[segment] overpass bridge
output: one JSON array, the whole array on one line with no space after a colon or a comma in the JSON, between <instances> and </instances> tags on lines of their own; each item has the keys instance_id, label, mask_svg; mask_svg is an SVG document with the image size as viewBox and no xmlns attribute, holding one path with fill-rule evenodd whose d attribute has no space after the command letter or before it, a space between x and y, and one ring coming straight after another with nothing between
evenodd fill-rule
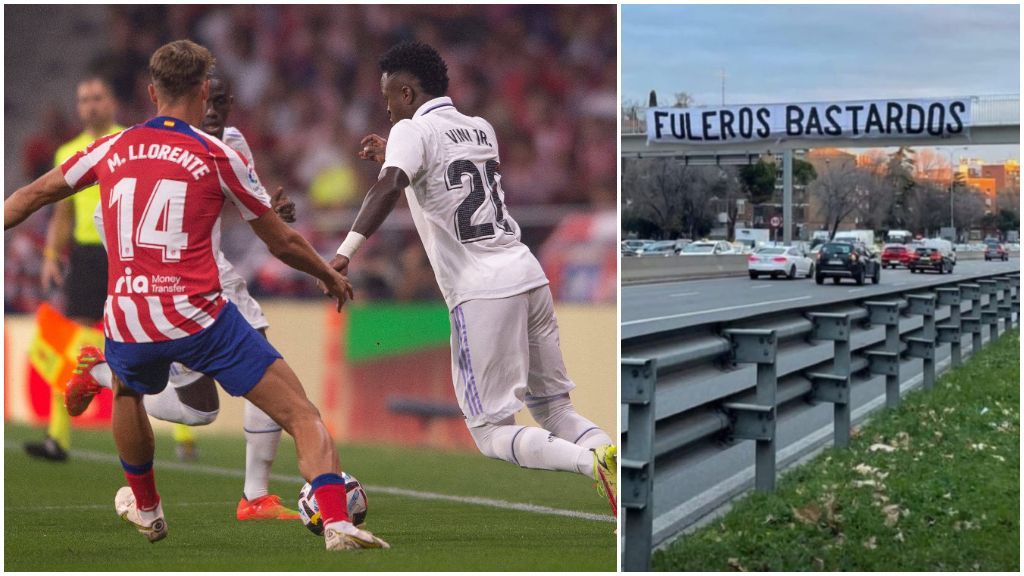
<instances>
[{"instance_id":1,"label":"overpass bridge","mask_svg":"<svg viewBox=\"0 0 1024 576\"><path fill-rule=\"evenodd\" d=\"M812 107L843 109L843 105L868 104L864 102L834 102L819 104L782 104L739 106L714 106L685 109L658 107L638 107L622 110L621 157L626 158L680 158L685 164L702 165L754 164L765 154L780 154L783 160L783 242L791 244L794 228L792 179L794 150L813 148L850 148L916 146L1003 145L1020 144L1020 94L939 99L931 99L932 103L944 102L954 106L970 103L968 118L957 130L939 129L940 135L934 136L927 133L908 135L900 128L899 133L875 137L858 133L856 128L849 132L851 126L835 124L838 137L820 136L791 136L780 130L782 118L768 119L769 107L780 113L782 109ZM744 138L723 141L739 108L751 119L748 128L759 120L750 109L766 111L763 126L768 137L759 138L751 129ZM653 110L672 127L660 125L662 140L657 140L647 129ZM683 127L681 136L673 135L680 127L684 114L688 119L688 126ZM894 105L907 105L910 100L889 100ZM906 117L908 132L910 128L909 113ZM818 132L822 133L822 124L817 124ZM930 116L927 123L932 128Z\"/></svg>"}]
</instances>

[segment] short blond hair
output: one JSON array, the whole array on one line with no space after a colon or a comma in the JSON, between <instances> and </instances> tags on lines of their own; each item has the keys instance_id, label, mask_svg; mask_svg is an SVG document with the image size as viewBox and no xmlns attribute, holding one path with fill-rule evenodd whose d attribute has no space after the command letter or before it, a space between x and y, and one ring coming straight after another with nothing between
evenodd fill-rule
<instances>
[{"instance_id":1,"label":"short blond hair","mask_svg":"<svg viewBox=\"0 0 1024 576\"><path fill-rule=\"evenodd\" d=\"M152 82L158 91L170 99L175 100L190 93L211 75L216 60L208 49L190 40L177 40L164 45L155 51L149 62L149 69Z\"/></svg>"}]
</instances>

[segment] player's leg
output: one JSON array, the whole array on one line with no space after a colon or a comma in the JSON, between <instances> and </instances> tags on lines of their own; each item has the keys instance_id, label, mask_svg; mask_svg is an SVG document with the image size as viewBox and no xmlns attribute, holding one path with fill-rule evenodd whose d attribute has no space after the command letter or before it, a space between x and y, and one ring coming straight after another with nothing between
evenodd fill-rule
<instances>
[{"instance_id":1,"label":"player's leg","mask_svg":"<svg viewBox=\"0 0 1024 576\"><path fill-rule=\"evenodd\" d=\"M390 547L387 543L367 531L356 528L348 517L344 482L340 474L340 463L333 441L316 408L308 399L297 377L285 361L279 357L266 370L259 382L245 394L246 398L284 428L294 439L300 472L311 485L323 519L326 544L329 550Z\"/></svg>"},{"instance_id":2,"label":"player's leg","mask_svg":"<svg viewBox=\"0 0 1024 576\"><path fill-rule=\"evenodd\" d=\"M283 505L279 496L269 493L269 479L283 429L269 416L246 399L244 410L244 430L246 441L245 475L243 493L236 509L236 519L241 520L265 520L269 519L288 520L296 520L300 518L299 513Z\"/></svg>"},{"instance_id":3,"label":"player's leg","mask_svg":"<svg viewBox=\"0 0 1024 576\"><path fill-rule=\"evenodd\" d=\"M248 324L234 305L228 302L213 325L198 334L180 361L215 378L226 392L234 396L244 396L291 434L294 440L301 474L312 486L325 524L325 538L328 549L387 547L386 543L366 531L355 528L348 519L344 483L340 474L340 464L333 442L316 408L308 399L296 375L269 342Z\"/></svg>"},{"instance_id":4,"label":"player's leg","mask_svg":"<svg viewBox=\"0 0 1024 576\"><path fill-rule=\"evenodd\" d=\"M168 384L160 393L146 396L144 402L147 413L157 419L189 426L199 426L211 424L219 414L219 401L214 380L208 376L189 369L178 363L173 363L171 369Z\"/></svg>"},{"instance_id":5,"label":"player's leg","mask_svg":"<svg viewBox=\"0 0 1024 576\"><path fill-rule=\"evenodd\" d=\"M167 536L167 525L165 521L160 498L156 488L153 466L155 447L153 431L143 404L143 393L148 390L160 390L166 383L169 362L140 352L138 345L119 343L108 341L107 348L109 362L125 376L125 380L113 376L114 399L113 403L112 426L115 443L128 485L119 489L115 497L115 510L125 520L133 524L152 543Z\"/></svg>"},{"instance_id":6,"label":"player's leg","mask_svg":"<svg viewBox=\"0 0 1024 576\"><path fill-rule=\"evenodd\" d=\"M466 417L470 432L482 453L486 456L504 460L526 468L566 471L592 476L593 472L593 455L589 450L555 436L541 428L516 425L513 417L524 405L529 366L529 352L527 328L528 299L525 294L507 298L466 301L451 312L452 336L453 376L457 397Z\"/></svg>"},{"instance_id":7,"label":"player's leg","mask_svg":"<svg viewBox=\"0 0 1024 576\"><path fill-rule=\"evenodd\" d=\"M279 496L269 493L269 479L280 441L282 428L264 412L247 400L245 404L243 426L246 443L245 474L243 492L236 508L236 519L241 520L261 520L265 519L296 520L300 519L298 512L283 505ZM244 281L224 283L224 293L238 308L245 320L265 338L269 324L258 303L249 293Z\"/></svg>"},{"instance_id":8,"label":"player's leg","mask_svg":"<svg viewBox=\"0 0 1024 576\"><path fill-rule=\"evenodd\" d=\"M214 421L219 413L219 400L213 379L195 371L190 370L178 363L174 363L166 386L158 393L144 396L144 404L148 414L160 420L192 426L206 425ZM103 388L113 389L113 372L99 349L92 346L83 346L78 357L78 364L65 390L64 399L68 411L73 417L84 412L94 396Z\"/></svg>"},{"instance_id":9,"label":"player's leg","mask_svg":"<svg viewBox=\"0 0 1024 576\"><path fill-rule=\"evenodd\" d=\"M592 474L600 494L608 499L613 512L617 513L617 450L609 435L594 423L577 412L568 393L576 387L568 377L560 348L559 332L550 290L547 285L530 291L527 295L529 300L528 328L530 357L527 404L534 419L543 427L559 437L575 443L593 452Z\"/></svg>"}]
</instances>

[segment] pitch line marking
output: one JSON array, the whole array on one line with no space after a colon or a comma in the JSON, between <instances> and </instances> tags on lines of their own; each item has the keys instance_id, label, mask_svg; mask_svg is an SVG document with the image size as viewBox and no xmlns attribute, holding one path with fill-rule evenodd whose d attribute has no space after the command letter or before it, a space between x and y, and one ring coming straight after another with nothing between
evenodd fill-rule
<instances>
[{"instance_id":1,"label":"pitch line marking","mask_svg":"<svg viewBox=\"0 0 1024 576\"><path fill-rule=\"evenodd\" d=\"M616 519L609 515L576 511L483 497L461 496L437 493L394 487L363 484L368 491L395 496L425 500L444 501L532 513L611 523L615 523ZM158 460L153 465L165 470L172 470L243 479L245 471L217 466L198 464L189 464ZM76 449L69 452L72 456L81 460L109 464L118 464L117 456L107 453L88 450ZM270 480L300 484L306 481L299 475L271 474ZM5 451L20 451L21 447L17 442L4 441Z\"/></svg>"},{"instance_id":2,"label":"pitch line marking","mask_svg":"<svg viewBox=\"0 0 1024 576\"><path fill-rule=\"evenodd\" d=\"M701 315L733 310L799 301L810 299L811 295L798 297L740 305L690 312L666 316L635 320L622 323L622 326L626 326L643 323Z\"/></svg>"}]
</instances>

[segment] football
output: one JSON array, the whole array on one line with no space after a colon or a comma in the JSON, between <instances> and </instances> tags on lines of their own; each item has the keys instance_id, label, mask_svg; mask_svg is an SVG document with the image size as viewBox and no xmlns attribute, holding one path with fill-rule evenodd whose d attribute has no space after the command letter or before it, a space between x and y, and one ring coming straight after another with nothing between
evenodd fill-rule
<instances>
[{"instance_id":1,"label":"football","mask_svg":"<svg viewBox=\"0 0 1024 576\"><path fill-rule=\"evenodd\" d=\"M365 522L368 509L368 501L364 488L356 478L348 473L342 472L341 475L345 483L348 514L351 522L357 526L362 526ZM301 518L305 527L318 536L323 534L324 529L318 505L314 496L311 485L307 482L299 492L298 507Z\"/></svg>"}]
</instances>

